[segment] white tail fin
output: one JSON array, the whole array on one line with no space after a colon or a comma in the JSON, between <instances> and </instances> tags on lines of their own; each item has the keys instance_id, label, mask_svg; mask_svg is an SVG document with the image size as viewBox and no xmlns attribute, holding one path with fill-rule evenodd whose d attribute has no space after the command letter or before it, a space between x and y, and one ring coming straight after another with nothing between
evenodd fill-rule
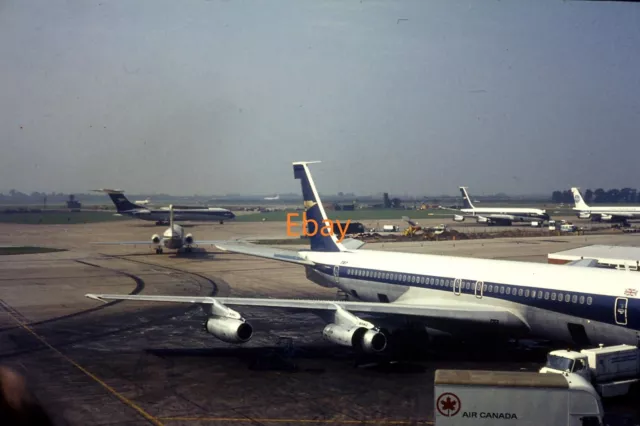
<instances>
[{"instance_id":1,"label":"white tail fin","mask_svg":"<svg viewBox=\"0 0 640 426\"><path fill-rule=\"evenodd\" d=\"M585 203L579 188L575 187L572 187L571 190L573 194L575 204L575 208L579 210L588 210L590 207Z\"/></svg>"},{"instance_id":2,"label":"white tail fin","mask_svg":"<svg viewBox=\"0 0 640 426\"><path fill-rule=\"evenodd\" d=\"M169 208L169 225L170 229L173 229L174 221L174 216L173 205L170 205Z\"/></svg>"}]
</instances>

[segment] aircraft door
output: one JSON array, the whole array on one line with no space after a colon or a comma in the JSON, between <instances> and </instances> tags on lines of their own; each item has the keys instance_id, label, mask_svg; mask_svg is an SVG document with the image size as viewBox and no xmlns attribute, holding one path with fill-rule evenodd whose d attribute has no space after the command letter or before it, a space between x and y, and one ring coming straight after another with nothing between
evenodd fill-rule
<instances>
[{"instance_id":1,"label":"aircraft door","mask_svg":"<svg viewBox=\"0 0 640 426\"><path fill-rule=\"evenodd\" d=\"M453 293L456 295L460 295L461 291L462 281L461 279L455 279L453 285Z\"/></svg>"},{"instance_id":2,"label":"aircraft door","mask_svg":"<svg viewBox=\"0 0 640 426\"><path fill-rule=\"evenodd\" d=\"M340 266L336 265L333 270L335 283L338 284L339 284L339 267Z\"/></svg>"},{"instance_id":3,"label":"aircraft door","mask_svg":"<svg viewBox=\"0 0 640 426\"><path fill-rule=\"evenodd\" d=\"M477 281L475 285L475 292L476 298L481 299L483 296L483 292L484 282L482 281Z\"/></svg>"},{"instance_id":4,"label":"aircraft door","mask_svg":"<svg viewBox=\"0 0 640 426\"><path fill-rule=\"evenodd\" d=\"M616 324L623 325L627 325L627 310L628 298L617 298L615 302L614 312Z\"/></svg>"}]
</instances>

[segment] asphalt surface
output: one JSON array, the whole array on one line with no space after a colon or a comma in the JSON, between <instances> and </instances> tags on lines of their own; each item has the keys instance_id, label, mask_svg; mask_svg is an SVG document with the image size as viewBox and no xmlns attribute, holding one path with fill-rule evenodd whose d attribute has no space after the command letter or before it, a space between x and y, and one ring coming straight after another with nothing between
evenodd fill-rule
<instances>
[{"instance_id":1,"label":"asphalt surface","mask_svg":"<svg viewBox=\"0 0 640 426\"><path fill-rule=\"evenodd\" d=\"M125 302L102 303L83 297L87 293L103 293L334 298L335 292L306 281L302 267L226 253L203 247L190 255L155 254L147 247L92 246L91 241L144 240L164 228L137 222L114 223L65 226L0 224L0 244L42 245L70 249L66 252L0 257L0 364L10 366L25 376L37 397L59 425L153 424L188 425L260 424L264 425L433 424L433 375L437 368L537 370L544 361L545 345L442 344L401 358L365 359L349 350L321 340L323 322L311 314L288 314L257 308L241 310L255 327L255 337L245 345L235 346L221 342L204 332L205 313L198 306ZM636 235L527 238L446 242L369 245L365 248L545 262L547 253L588 244L638 245ZM198 225L188 229L197 238L224 239L262 235L277 237L284 234L284 224L238 223L221 225ZM606 403L609 413L638 418L637 400L627 399Z\"/></svg>"}]
</instances>

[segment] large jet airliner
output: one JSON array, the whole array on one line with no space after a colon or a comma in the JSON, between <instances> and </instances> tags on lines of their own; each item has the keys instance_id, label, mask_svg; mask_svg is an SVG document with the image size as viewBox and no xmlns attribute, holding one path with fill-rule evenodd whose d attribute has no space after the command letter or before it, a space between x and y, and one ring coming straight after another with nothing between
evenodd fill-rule
<instances>
[{"instance_id":1,"label":"large jet airliner","mask_svg":"<svg viewBox=\"0 0 640 426\"><path fill-rule=\"evenodd\" d=\"M574 196L575 206L573 209L578 212L578 217L582 219L591 219L595 221L602 221L619 222L627 224L629 219L640 219L640 207L618 206L604 206L592 207L586 204L578 187L572 187L571 190Z\"/></svg>"},{"instance_id":2,"label":"large jet airliner","mask_svg":"<svg viewBox=\"0 0 640 426\"><path fill-rule=\"evenodd\" d=\"M541 223L550 219L545 210L530 208L496 207L489 208L487 207L475 207L472 203L467 191L467 187L459 187L463 198L463 207L460 211L476 219L477 223L485 223L488 225L504 225L508 226L515 222L529 222L538 221ZM454 215L454 221L461 222L465 220L465 215Z\"/></svg>"},{"instance_id":3,"label":"large jet airliner","mask_svg":"<svg viewBox=\"0 0 640 426\"><path fill-rule=\"evenodd\" d=\"M119 215L126 215L148 221L155 221L157 225L164 225L169 223L169 213L168 208L152 209L132 203L125 197L122 190L106 189L100 189L95 191L107 193L115 205ZM222 224L226 221L230 221L235 219L235 214L229 210L221 208L192 208L186 209L174 208L175 219L181 221L218 221Z\"/></svg>"},{"instance_id":4,"label":"large jet airliner","mask_svg":"<svg viewBox=\"0 0 640 426\"><path fill-rule=\"evenodd\" d=\"M90 294L85 296L98 300L126 300L201 304L210 315L205 322L207 332L226 342L239 343L249 341L254 331L242 314L231 308L236 306L272 308L294 312L306 311L314 313L327 322L322 335L333 343L354 347L369 353L382 352L387 346L387 333L411 324L455 335L475 335L537 336L557 341L572 341L579 346L626 343L637 346L640 336L640 301L637 296L640 285L640 274L587 267L581 260L571 266L405 253L349 249L333 235L325 236L320 232L310 238L311 250L297 252L241 243L216 244L220 249L304 266L308 279L324 287L336 287L351 295L353 301L181 296ZM293 163L295 179L300 179L307 217L320 223L327 218L308 167L309 162Z\"/></svg>"},{"instance_id":5,"label":"large jet airliner","mask_svg":"<svg viewBox=\"0 0 640 426\"><path fill-rule=\"evenodd\" d=\"M110 242L98 242L93 244L112 245L144 245L149 244L155 246L155 251L157 255L163 253L163 248L173 249L178 251L182 249L186 252L191 252L196 243L195 239L191 233L185 235L184 228L174 222L174 209L171 204L168 209L169 219L169 226L164 232L162 236L155 234L148 241L132 241ZM198 241L197 244L204 245L214 245L217 241Z\"/></svg>"}]
</instances>

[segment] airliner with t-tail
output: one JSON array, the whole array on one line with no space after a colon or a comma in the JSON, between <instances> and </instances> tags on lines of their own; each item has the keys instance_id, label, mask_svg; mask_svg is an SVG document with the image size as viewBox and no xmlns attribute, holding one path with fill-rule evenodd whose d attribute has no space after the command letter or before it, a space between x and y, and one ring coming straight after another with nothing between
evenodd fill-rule
<instances>
[{"instance_id":1,"label":"airliner with t-tail","mask_svg":"<svg viewBox=\"0 0 640 426\"><path fill-rule=\"evenodd\" d=\"M312 300L260 298L99 294L85 295L96 300L121 300L199 304L209 313L205 321L205 331L226 342L242 343L251 339L254 329L236 307L259 307L295 312L310 312L316 314L327 323L322 334L328 341L371 353L383 352L389 345L388 337L397 331L409 332L414 339L428 339L431 330L456 336L493 337L534 337L573 343L577 348L600 344L638 344L640 339L640 275L636 273L595 268L589 260L560 265L368 250L360 250L356 240L339 242L335 236L318 233L310 238L311 250L291 251L255 245L230 242L215 244L220 249L299 265L305 268L307 278L318 285L340 289L350 295L350 300ZM320 223L328 219L309 169L310 162L295 162L293 166L295 178L300 180L307 217Z\"/></svg>"},{"instance_id":2,"label":"airliner with t-tail","mask_svg":"<svg viewBox=\"0 0 640 426\"><path fill-rule=\"evenodd\" d=\"M101 189L96 192L104 192L108 194L115 206L119 215L125 215L148 221L155 221L157 225L167 225L169 222L169 211L167 208L153 209L140 205L132 203L127 199L122 190L106 189ZM174 216L176 221L218 221L221 225L226 221L231 221L235 219L235 214L228 209L220 208L186 208L174 207Z\"/></svg>"}]
</instances>

